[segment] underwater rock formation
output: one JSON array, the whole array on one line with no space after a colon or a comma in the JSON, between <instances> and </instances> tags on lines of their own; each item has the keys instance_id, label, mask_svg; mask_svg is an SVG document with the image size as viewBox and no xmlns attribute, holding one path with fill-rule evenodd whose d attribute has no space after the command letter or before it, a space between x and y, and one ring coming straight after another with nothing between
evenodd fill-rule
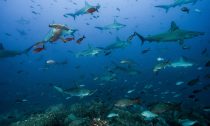
<instances>
[{"instance_id":1,"label":"underwater rock formation","mask_svg":"<svg viewBox=\"0 0 210 126\"><path fill-rule=\"evenodd\" d=\"M28 118L21 121L21 120L12 124L11 126L177 126L182 125L179 123L186 120L190 121L192 120L196 122L196 125L208 126L209 122L209 116L201 116L198 111L192 112L185 111L180 108L182 110L172 109L168 110L163 113L157 114L155 118L145 119L145 115L146 116L150 117L152 112L145 108L140 105L136 106L132 106L131 108L120 108L116 107L111 104L107 104L103 102L90 101L92 102L77 103L70 105L69 104L65 105L60 104L55 106L53 106L48 109L43 113L33 114ZM111 117L108 116L110 113L114 113L118 115ZM142 115L142 112L146 112L144 111L148 112L144 115ZM157 107L160 103L155 106L157 111Z\"/></svg>"},{"instance_id":2,"label":"underwater rock formation","mask_svg":"<svg viewBox=\"0 0 210 126\"><path fill-rule=\"evenodd\" d=\"M67 112L64 108L64 106L60 104L61 105L58 105L51 107L47 110L46 111L45 113L33 115L27 119L25 120L16 122L11 125L12 126L57 126L61 125L64 121L63 122L65 115L66 117Z\"/></svg>"}]
</instances>

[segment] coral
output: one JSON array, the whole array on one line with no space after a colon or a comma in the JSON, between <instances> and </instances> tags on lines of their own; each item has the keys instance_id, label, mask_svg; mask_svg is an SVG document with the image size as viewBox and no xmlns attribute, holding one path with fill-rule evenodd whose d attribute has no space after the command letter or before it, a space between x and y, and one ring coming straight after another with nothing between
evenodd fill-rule
<instances>
[{"instance_id":1,"label":"coral","mask_svg":"<svg viewBox=\"0 0 210 126\"><path fill-rule=\"evenodd\" d=\"M99 102L91 101L93 102L77 103L75 104L64 106L62 104L54 106L53 106L48 109L43 113L36 114L32 115L28 118L22 121L18 121L18 122L12 124L11 126L161 126L180 125L178 121L177 120L181 118L192 118L197 120L201 125L206 126L209 124L208 117L201 116L201 114L196 112L190 113L185 112L183 111L171 110L157 115L159 116L151 120L145 120L145 118L141 114L143 110L144 112L143 108L141 111L141 106L137 106L133 108L123 108L125 109L115 107L110 104L104 104L103 102ZM111 112L113 112L118 114L119 116L111 118L106 117Z\"/></svg>"},{"instance_id":2,"label":"coral","mask_svg":"<svg viewBox=\"0 0 210 126\"><path fill-rule=\"evenodd\" d=\"M27 119L25 120L16 122L11 125L12 126L57 126L62 125L64 118L65 117L67 113L64 108L63 105L59 105L51 107L44 113L33 115Z\"/></svg>"},{"instance_id":3,"label":"coral","mask_svg":"<svg viewBox=\"0 0 210 126\"><path fill-rule=\"evenodd\" d=\"M94 118L93 121L92 121L90 126L109 126L108 121L104 120L102 120L99 118Z\"/></svg>"}]
</instances>

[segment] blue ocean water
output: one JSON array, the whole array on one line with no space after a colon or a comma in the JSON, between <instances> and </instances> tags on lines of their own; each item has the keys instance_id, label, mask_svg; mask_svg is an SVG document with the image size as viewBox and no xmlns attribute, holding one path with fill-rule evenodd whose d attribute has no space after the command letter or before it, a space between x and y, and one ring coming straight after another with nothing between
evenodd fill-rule
<instances>
[{"instance_id":1,"label":"blue ocean water","mask_svg":"<svg viewBox=\"0 0 210 126\"><path fill-rule=\"evenodd\" d=\"M109 0L101 1L103 0L86 1L93 6L100 5L99 9L91 14L87 12L76 17L75 19L71 16L65 16L65 14L72 13L86 6L84 0L0 0L0 42L6 50L22 51L38 42L43 41L50 30L49 24L60 24L65 25L70 29L78 29L73 36L75 40L64 43L60 38L54 42L48 42L44 43L45 49L37 53L34 50L34 46L29 52L11 57L4 53L0 55L0 111L3 116L12 111L19 111L23 113L30 113L45 109L52 105L61 103L72 104L79 102L83 103L95 100L100 100L112 106L119 99L126 98L131 99L136 98L140 98L143 106L155 102L181 102L185 107L189 106L195 109L202 109L203 107L210 106L209 95L209 65L206 63L209 62L210 38L210 26L209 19L210 5L208 0L199 0L195 3L190 3L170 8L167 14L163 8L154 7L158 5L167 5L174 2L174 0ZM162 33L169 32L173 20L179 29L190 31L202 32L206 34L187 39L179 39L172 41L147 41L146 36L150 36ZM55 85L64 89L75 87L84 87L90 90L97 90L95 93L83 98L76 97L66 98L69 96L56 90ZM107 46L116 42L118 37L122 41L126 42L129 36L131 36L135 31L146 39L142 46L141 41L136 34L126 47L122 47L110 49L106 49ZM182 57L194 65L188 67L175 67L169 66L175 61ZM96 47L101 50L99 54L91 54L91 56L77 56L79 52ZM112 24L115 21L126 26L119 29L112 29L100 30L94 27L100 27ZM161 70L156 73L153 71L156 65L165 61L169 61L168 66L162 66ZM86 37L78 45L77 40L84 35ZM183 6L189 9L189 13L183 10ZM50 59L55 63L50 64L46 62ZM107 75L112 78L106 79L102 78ZM172 37L179 38L178 33ZM177 82L184 82L180 85L176 85ZM184 41L184 44L179 44L180 41ZM164 60L158 62L158 58ZM191 80L193 84L190 85Z\"/></svg>"}]
</instances>

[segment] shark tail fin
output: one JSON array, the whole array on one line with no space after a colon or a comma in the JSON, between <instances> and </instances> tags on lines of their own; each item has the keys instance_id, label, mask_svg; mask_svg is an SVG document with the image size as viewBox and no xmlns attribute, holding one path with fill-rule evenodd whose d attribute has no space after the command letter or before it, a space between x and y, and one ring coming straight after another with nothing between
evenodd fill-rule
<instances>
[{"instance_id":1,"label":"shark tail fin","mask_svg":"<svg viewBox=\"0 0 210 126\"><path fill-rule=\"evenodd\" d=\"M170 6L168 5L157 5L159 6L154 6L160 8L165 9L166 13L169 11Z\"/></svg>"},{"instance_id":2,"label":"shark tail fin","mask_svg":"<svg viewBox=\"0 0 210 126\"><path fill-rule=\"evenodd\" d=\"M94 28L101 30L105 30L101 27L96 27Z\"/></svg>"},{"instance_id":3,"label":"shark tail fin","mask_svg":"<svg viewBox=\"0 0 210 126\"><path fill-rule=\"evenodd\" d=\"M145 38L143 36L136 32L133 33L138 36L138 37L141 41L141 45L143 45L145 41Z\"/></svg>"}]
</instances>

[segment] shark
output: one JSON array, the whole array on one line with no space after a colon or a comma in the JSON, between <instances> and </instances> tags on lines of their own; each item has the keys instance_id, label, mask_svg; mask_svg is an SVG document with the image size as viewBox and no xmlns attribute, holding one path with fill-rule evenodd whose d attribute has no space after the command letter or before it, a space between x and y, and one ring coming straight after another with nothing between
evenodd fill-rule
<instances>
[{"instance_id":1,"label":"shark","mask_svg":"<svg viewBox=\"0 0 210 126\"><path fill-rule=\"evenodd\" d=\"M22 51L7 50L5 49L4 48L2 43L0 43L0 59L4 59L5 58L18 56L23 54L27 54L31 49L32 48L34 47L32 46Z\"/></svg>"},{"instance_id":2,"label":"shark","mask_svg":"<svg viewBox=\"0 0 210 126\"><path fill-rule=\"evenodd\" d=\"M114 65L113 69L110 70L112 71L125 73L129 75L138 75L142 73L136 68L131 65L125 66L118 65L118 64L113 61L112 60L113 67Z\"/></svg>"},{"instance_id":3,"label":"shark","mask_svg":"<svg viewBox=\"0 0 210 126\"><path fill-rule=\"evenodd\" d=\"M78 59L78 57L82 57L83 55L83 57L92 56L96 56L102 53L104 53L104 50L96 47L94 47L90 45L88 45L88 49L82 51L77 53L75 53L75 55Z\"/></svg>"},{"instance_id":4,"label":"shark","mask_svg":"<svg viewBox=\"0 0 210 126\"><path fill-rule=\"evenodd\" d=\"M173 67L174 68L181 67L188 68L186 67L191 67L195 64L194 63L189 61L190 60L186 60L188 59L184 57L180 57L177 61L171 62L169 66L168 64L168 67Z\"/></svg>"},{"instance_id":5,"label":"shark","mask_svg":"<svg viewBox=\"0 0 210 126\"><path fill-rule=\"evenodd\" d=\"M73 36L74 36L74 33L79 30L75 29L69 29L67 26L59 24L50 24L49 27L51 28L45 37L43 41L46 42L53 42L59 39L60 39L65 42L66 42L65 37L70 35Z\"/></svg>"},{"instance_id":6,"label":"shark","mask_svg":"<svg viewBox=\"0 0 210 126\"><path fill-rule=\"evenodd\" d=\"M97 77L94 78L95 81L100 80L98 81L105 82L113 82L117 80L117 75L115 73L109 72L105 72L107 73L103 73L101 76Z\"/></svg>"},{"instance_id":7,"label":"shark","mask_svg":"<svg viewBox=\"0 0 210 126\"><path fill-rule=\"evenodd\" d=\"M163 69L164 69L170 65L171 65L169 60L164 61L160 62L154 66L153 71L154 73L158 74L159 71Z\"/></svg>"},{"instance_id":8,"label":"shark","mask_svg":"<svg viewBox=\"0 0 210 126\"><path fill-rule=\"evenodd\" d=\"M168 12L170 8L173 8L177 6L181 6L185 4L189 4L190 3L194 4L199 0L174 0L174 2L170 4L166 5L160 5L154 6L160 8L165 9L166 12Z\"/></svg>"},{"instance_id":9,"label":"shark","mask_svg":"<svg viewBox=\"0 0 210 126\"><path fill-rule=\"evenodd\" d=\"M84 88L79 87L75 87L67 89L62 89L61 87L55 86L54 85L54 89L59 92L65 94L70 95L72 97L73 96L82 98L86 96L90 96L94 94L97 90L91 90Z\"/></svg>"},{"instance_id":10,"label":"shark","mask_svg":"<svg viewBox=\"0 0 210 126\"><path fill-rule=\"evenodd\" d=\"M118 22L115 20L113 20L115 21L111 24L106 25L102 27L97 26L94 28L96 28L103 31L104 30L113 30L111 29L119 30L127 26L124 24L122 24Z\"/></svg>"},{"instance_id":11,"label":"shark","mask_svg":"<svg viewBox=\"0 0 210 126\"><path fill-rule=\"evenodd\" d=\"M95 6L90 5L86 0L85 2L85 6L74 13L68 13L64 14L64 17L72 16L74 19L75 20L77 16L78 16L90 13L92 14L93 11L91 10L99 11L97 10L101 7L100 6L99 4Z\"/></svg>"},{"instance_id":12,"label":"shark","mask_svg":"<svg viewBox=\"0 0 210 126\"><path fill-rule=\"evenodd\" d=\"M129 46L130 44L130 42L122 40L118 37L117 36L115 42L114 42L111 44L105 47L104 50L112 50L116 49L125 48Z\"/></svg>"},{"instance_id":13,"label":"shark","mask_svg":"<svg viewBox=\"0 0 210 126\"><path fill-rule=\"evenodd\" d=\"M141 74L141 72L135 68L130 67L130 66L126 68L126 67L117 66L116 65L115 70L119 72L123 72L129 75L137 75Z\"/></svg>"},{"instance_id":14,"label":"shark","mask_svg":"<svg viewBox=\"0 0 210 126\"><path fill-rule=\"evenodd\" d=\"M172 21L171 24L171 26L168 31L154 35L149 35L151 36L144 37L138 33L136 32L134 32L134 36L135 35L141 40L142 44L143 45L145 41L154 42L177 42L181 45L183 45L185 39L192 39L192 38L200 36L206 34L203 32L193 31L181 29L178 27L174 21Z\"/></svg>"}]
</instances>

